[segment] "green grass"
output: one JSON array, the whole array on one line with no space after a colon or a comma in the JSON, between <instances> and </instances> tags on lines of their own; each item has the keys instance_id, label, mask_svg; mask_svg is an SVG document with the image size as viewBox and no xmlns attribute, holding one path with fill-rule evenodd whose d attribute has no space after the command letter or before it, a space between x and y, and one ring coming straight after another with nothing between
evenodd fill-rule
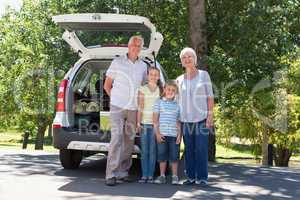
<instances>
[{"instance_id":1,"label":"green grass","mask_svg":"<svg viewBox=\"0 0 300 200\"><path fill-rule=\"evenodd\" d=\"M226 147L222 145L216 144L216 159L218 163L232 163L236 164L255 165L260 165L260 158L257 158L253 153L253 147L248 145L236 144L232 144ZM11 130L4 132L0 132L0 149L22 149L22 142L23 138L22 134L15 130ZM53 147L51 139L46 137L44 147L44 151L49 152L58 152L58 150ZM292 156L290 163L290 167L300 167L300 154ZM29 143L27 146L27 150L34 150L34 139L30 137L29 139ZM181 152L184 148L183 142L181 145Z\"/></svg>"},{"instance_id":2,"label":"green grass","mask_svg":"<svg viewBox=\"0 0 300 200\"><path fill-rule=\"evenodd\" d=\"M0 132L0 149L22 149L22 144L23 138L22 133L19 132L15 130L9 130L5 132ZM46 137L45 139L44 150L44 151L51 152L57 152L58 150L53 147L52 144L51 139ZM30 137L29 140L27 147L28 150L34 150L34 139Z\"/></svg>"},{"instance_id":3,"label":"green grass","mask_svg":"<svg viewBox=\"0 0 300 200\"><path fill-rule=\"evenodd\" d=\"M23 138L22 134L15 130L11 130L4 132L0 132L0 148L21 149L22 147L22 142ZM248 157L254 158L250 151L249 151L238 149L227 148L221 145L217 145L216 150L216 157L228 158L235 157L239 157L244 158L242 157L250 158ZM53 152L54 151L58 151L52 146L52 142L49 138L45 138L44 150ZM34 142L33 138L29 137L29 143L27 147L27 149L34 150ZM184 146L182 142L181 149L183 151Z\"/></svg>"},{"instance_id":4,"label":"green grass","mask_svg":"<svg viewBox=\"0 0 300 200\"><path fill-rule=\"evenodd\" d=\"M0 132L0 141L3 142L7 142L16 143L21 141L22 139L22 134L21 134L18 132L14 130L9 130L11 131L4 132Z\"/></svg>"},{"instance_id":5,"label":"green grass","mask_svg":"<svg viewBox=\"0 0 300 200\"><path fill-rule=\"evenodd\" d=\"M255 159L255 157L251 152L250 150L238 150L234 148L231 148L227 147L217 144L216 147L216 157L227 159L228 158L246 158Z\"/></svg>"}]
</instances>

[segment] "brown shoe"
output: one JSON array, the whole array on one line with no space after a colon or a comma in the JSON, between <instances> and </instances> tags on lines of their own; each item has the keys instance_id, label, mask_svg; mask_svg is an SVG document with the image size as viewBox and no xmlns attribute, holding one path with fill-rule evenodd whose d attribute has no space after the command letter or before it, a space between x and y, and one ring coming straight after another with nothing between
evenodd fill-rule
<instances>
[{"instance_id":1,"label":"brown shoe","mask_svg":"<svg viewBox=\"0 0 300 200\"><path fill-rule=\"evenodd\" d=\"M117 178L114 177L106 179L105 184L108 186L115 186L116 184L116 179Z\"/></svg>"}]
</instances>

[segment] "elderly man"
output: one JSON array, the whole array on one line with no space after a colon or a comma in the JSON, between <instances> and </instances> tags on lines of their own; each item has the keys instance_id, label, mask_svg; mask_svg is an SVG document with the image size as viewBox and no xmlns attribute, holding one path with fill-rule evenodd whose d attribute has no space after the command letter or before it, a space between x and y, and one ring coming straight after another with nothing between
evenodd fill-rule
<instances>
[{"instance_id":1,"label":"elderly man","mask_svg":"<svg viewBox=\"0 0 300 200\"><path fill-rule=\"evenodd\" d=\"M132 154L134 146L134 140L136 127L137 105L137 90L146 78L147 72L147 65L138 57L144 42L143 38L139 36L132 36L128 43L128 51L127 55L121 56L114 59L106 73L106 79L104 85L105 90L110 97L110 111L111 133L111 138L108 153L106 172L106 185L111 186L115 186L117 181L121 181L130 182L128 172L132 163Z\"/></svg>"}]
</instances>

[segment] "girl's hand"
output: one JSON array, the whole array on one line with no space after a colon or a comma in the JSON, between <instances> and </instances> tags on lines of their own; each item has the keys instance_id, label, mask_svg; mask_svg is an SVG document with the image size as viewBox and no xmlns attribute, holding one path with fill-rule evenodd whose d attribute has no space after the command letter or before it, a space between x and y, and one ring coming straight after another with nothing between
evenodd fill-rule
<instances>
[{"instance_id":1,"label":"girl's hand","mask_svg":"<svg viewBox=\"0 0 300 200\"><path fill-rule=\"evenodd\" d=\"M157 135L156 133L156 138L158 143L163 143L165 141L165 137L159 133Z\"/></svg>"}]
</instances>

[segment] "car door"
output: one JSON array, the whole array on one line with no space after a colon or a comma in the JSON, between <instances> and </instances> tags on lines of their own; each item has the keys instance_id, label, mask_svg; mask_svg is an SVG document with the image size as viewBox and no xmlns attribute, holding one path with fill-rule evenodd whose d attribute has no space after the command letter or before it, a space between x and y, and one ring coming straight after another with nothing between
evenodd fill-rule
<instances>
[{"instance_id":1,"label":"car door","mask_svg":"<svg viewBox=\"0 0 300 200\"><path fill-rule=\"evenodd\" d=\"M72 14L53 16L53 21L61 27L65 29L63 36L63 38L79 56L84 57L111 59L119 55L124 55L127 51L127 44L128 40L122 40L121 33L127 33L128 35L139 34L144 35L147 40L140 54L141 57L147 57L153 60L158 53L162 43L163 37L161 33L157 32L155 27L147 18L139 16L131 15L100 13L87 13L85 14ZM110 43L104 43L104 39L110 38L108 33L120 34ZM89 33L94 36L89 40L96 40L94 44L88 44L89 41L84 41L85 35ZM100 42L96 42L98 38Z\"/></svg>"}]
</instances>

